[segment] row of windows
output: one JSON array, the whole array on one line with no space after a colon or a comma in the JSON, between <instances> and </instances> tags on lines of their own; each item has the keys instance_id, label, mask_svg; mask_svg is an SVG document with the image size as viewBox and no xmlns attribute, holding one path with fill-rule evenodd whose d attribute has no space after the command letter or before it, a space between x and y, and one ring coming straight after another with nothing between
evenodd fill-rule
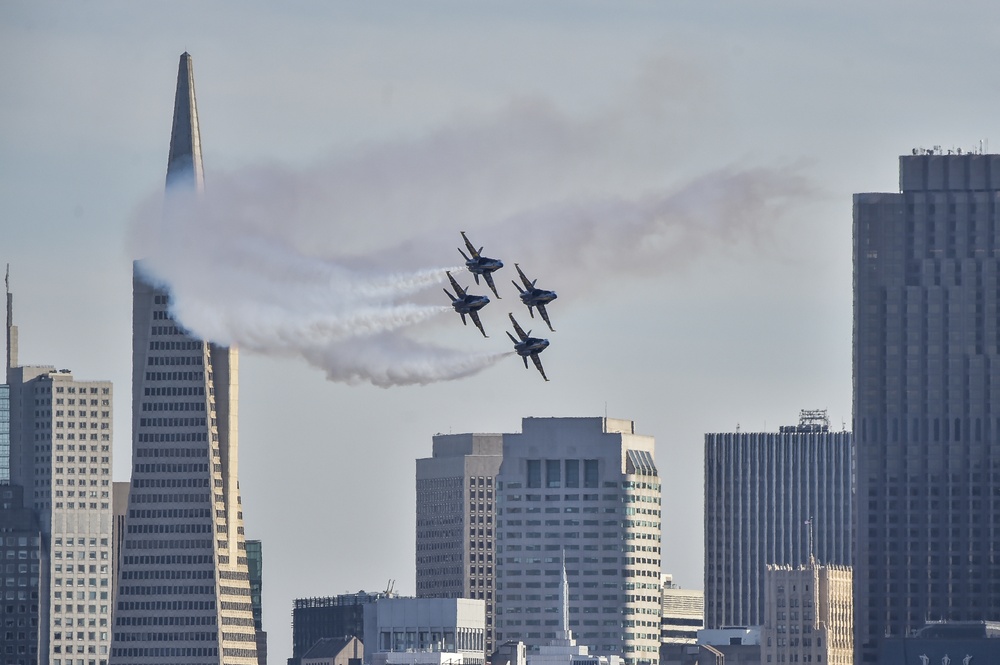
<instances>
[{"instance_id":1,"label":"row of windows","mask_svg":"<svg viewBox=\"0 0 1000 665\"><path fill-rule=\"evenodd\" d=\"M562 460L530 460L526 461L526 487L531 488L542 488L542 475L543 461L545 470L544 486L549 488L568 487L581 487L581 460L572 459ZM583 472L582 487L595 488L599 486L599 460L593 459L582 460Z\"/></svg>"},{"instance_id":2,"label":"row of windows","mask_svg":"<svg viewBox=\"0 0 1000 665\"><path fill-rule=\"evenodd\" d=\"M143 596L147 595L154 596L179 595L209 595L214 594L214 586L119 586L119 594L123 596Z\"/></svg>"},{"instance_id":3,"label":"row of windows","mask_svg":"<svg viewBox=\"0 0 1000 665\"><path fill-rule=\"evenodd\" d=\"M112 656L119 657L174 657L187 656L218 657L218 647L114 647L112 650Z\"/></svg>"},{"instance_id":4,"label":"row of windows","mask_svg":"<svg viewBox=\"0 0 1000 665\"><path fill-rule=\"evenodd\" d=\"M72 421L67 422L61 421L55 421L55 427L58 428L75 429L77 424ZM110 429L110 423L105 422L100 424L100 429L105 430ZM99 422L90 422L90 429L98 429ZM87 429L87 423L81 421L78 428L83 430Z\"/></svg>"},{"instance_id":5,"label":"row of windows","mask_svg":"<svg viewBox=\"0 0 1000 665\"><path fill-rule=\"evenodd\" d=\"M57 417L76 417L87 418L87 411L81 409L78 417L75 410L71 409L64 412L63 410L56 410L55 415ZM102 410L100 413L100 417L105 418L110 418L110 411L106 410ZM98 418L98 411L90 411L90 418ZM51 410L46 414L51 417ZM36 416L39 414L36 411ZM81 400L82 403L85 400ZM96 400L93 400L96 404Z\"/></svg>"},{"instance_id":6,"label":"row of windows","mask_svg":"<svg viewBox=\"0 0 1000 665\"><path fill-rule=\"evenodd\" d=\"M129 524L127 528L127 533L210 533L212 530L211 525L207 524Z\"/></svg>"},{"instance_id":7,"label":"row of windows","mask_svg":"<svg viewBox=\"0 0 1000 665\"><path fill-rule=\"evenodd\" d=\"M149 356L146 363L151 366L176 366L195 365L200 366L204 364L204 360L203 356Z\"/></svg>"},{"instance_id":8,"label":"row of windows","mask_svg":"<svg viewBox=\"0 0 1000 665\"><path fill-rule=\"evenodd\" d=\"M137 556L127 556L123 557L123 563L127 565L151 565L186 564L214 564L213 556L207 555L139 555Z\"/></svg>"},{"instance_id":9,"label":"row of windows","mask_svg":"<svg viewBox=\"0 0 1000 665\"><path fill-rule=\"evenodd\" d=\"M98 394L99 389L101 394L106 395L110 395L110 388L106 387L101 388L95 387L89 387L90 394ZM65 393L74 394L77 392L77 387L73 386L65 386ZM64 393L64 386L57 386L55 390L56 393ZM85 394L88 388L80 385L79 390L79 394Z\"/></svg>"},{"instance_id":10,"label":"row of windows","mask_svg":"<svg viewBox=\"0 0 1000 665\"><path fill-rule=\"evenodd\" d=\"M149 350L198 350L203 348L203 342L191 340L185 340L181 341L150 341Z\"/></svg>"},{"instance_id":11,"label":"row of windows","mask_svg":"<svg viewBox=\"0 0 1000 665\"><path fill-rule=\"evenodd\" d=\"M178 464L170 463L152 463L146 464L140 463L134 465L134 471L138 473L207 473L209 468L207 463L182 463Z\"/></svg>"},{"instance_id":12,"label":"row of windows","mask_svg":"<svg viewBox=\"0 0 1000 665\"><path fill-rule=\"evenodd\" d=\"M203 503L208 502L210 498L210 494L156 494L130 493L130 502L138 504L145 503Z\"/></svg>"},{"instance_id":13,"label":"row of windows","mask_svg":"<svg viewBox=\"0 0 1000 665\"><path fill-rule=\"evenodd\" d=\"M159 432L155 433L137 433L136 440L143 443L184 442L205 442L209 440L206 432ZM218 434L212 434L211 440L214 442L218 440Z\"/></svg>"},{"instance_id":14,"label":"row of windows","mask_svg":"<svg viewBox=\"0 0 1000 665\"><path fill-rule=\"evenodd\" d=\"M212 540L144 540L126 539L124 547L127 549L208 549L212 547Z\"/></svg>"},{"instance_id":15,"label":"row of windows","mask_svg":"<svg viewBox=\"0 0 1000 665\"><path fill-rule=\"evenodd\" d=\"M139 427L205 427L207 422L206 418L140 418Z\"/></svg>"},{"instance_id":16,"label":"row of windows","mask_svg":"<svg viewBox=\"0 0 1000 665\"><path fill-rule=\"evenodd\" d=\"M141 448L134 451L135 457L168 457L208 457L208 450L206 447L192 448L177 448L172 447L168 448Z\"/></svg>"},{"instance_id":17,"label":"row of windows","mask_svg":"<svg viewBox=\"0 0 1000 665\"><path fill-rule=\"evenodd\" d=\"M192 509L188 508L184 509L177 508L175 509L133 509L129 511L129 518L182 518L211 517L212 514L210 508L196 508Z\"/></svg>"},{"instance_id":18,"label":"row of windows","mask_svg":"<svg viewBox=\"0 0 1000 665\"><path fill-rule=\"evenodd\" d=\"M205 478L200 479L196 478L149 479L138 479L134 478L132 482L132 487L136 488L149 487L209 487L209 479Z\"/></svg>"},{"instance_id":19,"label":"row of windows","mask_svg":"<svg viewBox=\"0 0 1000 665\"><path fill-rule=\"evenodd\" d=\"M158 569L152 570L122 571L121 576L122 579L214 579L214 570L186 570Z\"/></svg>"},{"instance_id":20,"label":"row of windows","mask_svg":"<svg viewBox=\"0 0 1000 665\"><path fill-rule=\"evenodd\" d=\"M164 387L144 387L144 396L205 396L205 388L202 386L185 386L179 387L168 386Z\"/></svg>"},{"instance_id":21,"label":"row of windows","mask_svg":"<svg viewBox=\"0 0 1000 665\"><path fill-rule=\"evenodd\" d=\"M213 600L207 601L173 600L171 601L119 601L117 604L117 610L161 611L166 610L210 610L214 611L217 603Z\"/></svg>"},{"instance_id":22,"label":"row of windows","mask_svg":"<svg viewBox=\"0 0 1000 665\"><path fill-rule=\"evenodd\" d=\"M204 412L207 408L203 401L198 402L144 402L142 405L142 411L195 411Z\"/></svg>"}]
</instances>

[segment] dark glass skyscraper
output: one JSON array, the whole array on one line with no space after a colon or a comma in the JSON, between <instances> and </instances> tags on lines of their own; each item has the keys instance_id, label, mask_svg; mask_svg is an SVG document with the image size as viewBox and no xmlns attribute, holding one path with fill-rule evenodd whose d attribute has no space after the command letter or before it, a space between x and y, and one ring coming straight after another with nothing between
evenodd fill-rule
<instances>
[{"instance_id":1,"label":"dark glass skyscraper","mask_svg":"<svg viewBox=\"0 0 1000 665\"><path fill-rule=\"evenodd\" d=\"M900 157L900 192L855 194L854 203L854 429L857 463L855 606L857 662L875 662L880 637L900 637L929 620L1000 620L1000 155L943 153L937 149Z\"/></svg>"}]
</instances>

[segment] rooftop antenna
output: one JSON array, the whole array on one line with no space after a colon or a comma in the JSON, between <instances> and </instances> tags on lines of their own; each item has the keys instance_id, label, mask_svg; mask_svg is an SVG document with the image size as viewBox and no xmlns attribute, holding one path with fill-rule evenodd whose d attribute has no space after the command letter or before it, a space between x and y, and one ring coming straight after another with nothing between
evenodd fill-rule
<instances>
[{"instance_id":1,"label":"rooftop antenna","mask_svg":"<svg viewBox=\"0 0 1000 665\"><path fill-rule=\"evenodd\" d=\"M811 515L805 522L807 529L807 537L809 560L809 565L815 565L815 559L813 549L813 519Z\"/></svg>"}]
</instances>

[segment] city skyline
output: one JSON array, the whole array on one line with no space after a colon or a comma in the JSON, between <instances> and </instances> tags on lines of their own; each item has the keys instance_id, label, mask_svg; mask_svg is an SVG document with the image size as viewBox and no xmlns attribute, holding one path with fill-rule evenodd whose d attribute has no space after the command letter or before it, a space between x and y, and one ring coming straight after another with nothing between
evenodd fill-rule
<instances>
[{"instance_id":1,"label":"city skyline","mask_svg":"<svg viewBox=\"0 0 1000 665\"><path fill-rule=\"evenodd\" d=\"M991 62L999 49L991 32L999 11L988 2L948 9L892 3L807 9L777 2L763 8L624 5L613 10L588 3L462 8L435 2L421 10L330 7L297 13L219 5L200 10L197 20L164 4L122 13L101 4L82 8L8 2L0 11L0 51L13 66L1 73L0 196L7 210L1 236L20 308L21 356L26 363L48 362L125 386L130 378L130 252L125 246L138 207L161 188L176 55L187 49L196 58L208 182L229 182L251 167L293 177L321 174L340 200L328 209L314 205L294 221L318 254L394 245L430 231L441 251L428 264L452 267L460 229L561 295L550 310L556 329L544 359L549 384L511 358L474 377L445 384L390 390L333 383L301 361L247 353L242 356L242 480L248 537L261 539L267 553L264 625L283 626L293 598L379 588L391 577L412 592L413 461L438 431L512 431L523 416L622 416L657 439L657 461L670 460L674 477L664 479L664 529L686 544L663 551L664 569L684 588L701 586L700 491L701 443L705 431L773 430L804 406L828 409L835 430L850 414L851 193L896 189L895 156L936 144L971 148L989 137L997 91L993 73L969 64ZM717 206L698 219L708 231L654 265L628 254L593 266L586 276L555 253L522 259L522 240L503 234L504 222L550 205L619 195L628 200L662 188L690 195L735 182L756 168L797 179L783 206L751 208L744 234L718 223L730 211ZM330 550L335 537L289 516L320 497L342 506L365 490L363 468L375 465L394 491L378 499L368 516L333 508L330 520L369 539L364 551L344 552L333 567L318 553ZM507 267L496 275L502 297L485 311L486 331L500 341L507 310L528 321L509 284ZM425 333L474 352L489 344L446 311ZM129 439L130 413L120 388L115 427L120 441ZM271 654L280 661L290 653L290 637L270 631ZM119 452L113 479L128 479L129 455ZM390 157L411 171L385 170L382 181L372 175ZM935 95L913 81L917 70L935 83Z\"/></svg>"}]
</instances>

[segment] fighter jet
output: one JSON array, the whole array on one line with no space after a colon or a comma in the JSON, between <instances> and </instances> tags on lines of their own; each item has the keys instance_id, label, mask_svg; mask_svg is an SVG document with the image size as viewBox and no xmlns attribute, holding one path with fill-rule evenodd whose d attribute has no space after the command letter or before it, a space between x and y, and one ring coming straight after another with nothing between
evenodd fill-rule
<instances>
[{"instance_id":1,"label":"fighter jet","mask_svg":"<svg viewBox=\"0 0 1000 665\"><path fill-rule=\"evenodd\" d=\"M546 304L557 298L556 292L549 290L540 289L535 286L537 279L529 281L516 262L515 267L522 281L524 288L515 281L511 281L518 290L522 302L527 306L533 319L534 316L533 311L533 307L537 307L538 311L550 330L554 332L545 308Z\"/></svg>"},{"instance_id":2,"label":"fighter jet","mask_svg":"<svg viewBox=\"0 0 1000 665\"><path fill-rule=\"evenodd\" d=\"M546 381L548 381L538 355L549 346L549 340L530 337L530 331L526 334L522 329L514 318L511 312L509 317L520 339L520 341L508 332L508 336L514 343L514 348L517 354L521 356L526 369L529 355L535 366Z\"/></svg>"},{"instance_id":3,"label":"fighter jet","mask_svg":"<svg viewBox=\"0 0 1000 665\"><path fill-rule=\"evenodd\" d=\"M467 325L466 318L466 314L470 315L474 323L482 333L484 337L488 337L484 330L477 311L490 302L488 296L480 296L468 294L457 282L450 273L450 271L446 271L451 284L458 297L452 295L447 289L443 289L446 294L451 298L453 307L461 316L464 325Z\"/></svg>"},{"instance_id":4,"label":"fighter jet","mask_svg":"<svg viewBox=\"0 0 1000 665\"><path fill-rule=\"evenodd\" d=\"M503 267L502 260L485 257L480 254L482 247L476 250L463 231L461 234L469 252L469 256L459 248L459 251L465 259L468 270L473 273L476 283L479 284L479 277L482 275L490 288L497 298L500 298L493 281L491 273Z\"/></svg>"}]
</instances>

